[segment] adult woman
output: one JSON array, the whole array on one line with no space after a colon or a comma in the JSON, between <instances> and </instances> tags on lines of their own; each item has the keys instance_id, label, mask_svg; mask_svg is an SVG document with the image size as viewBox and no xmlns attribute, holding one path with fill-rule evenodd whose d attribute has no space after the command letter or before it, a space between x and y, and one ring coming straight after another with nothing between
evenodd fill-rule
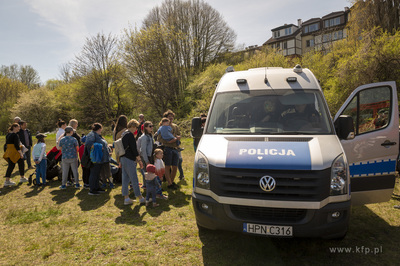
<instances>
[{"instance_id":1,"label":"adult woman","mask_svg":"<svg viewBox=\"0 0 400 266\"><path fill-rule=\"evenodd\" d=\"M155 162L153 162L153 157L152 155L154 142L153 137L153 125L151 121L146 121L144 124L144 130L142 135L139 139L138 143L140 143L139 151L142 161L143 159L144 165L144 169L146 168L147 164L151 164Z\"/></svg>"},{"instance_id":2,"label":"adult woman","mask_svg":"<svg viewBox=\"0 0 400 266\"><path fill-rule=\"evenodd\" d=\"M138 148L144 167L140 170L143 177L143 184L142 188L145 188L146 186L144 169L146 169L147 165L150 164L154 163L153 156L152 156L154 140L153 139L153 125L151 121L145 121L143 125L143 131L141 136L139 137L138 142L140 144Z\"/></svg>"},{"instance_id":3,"label":"adult woman","mask_svg":"<svg viewBox=\"0 0 400 266\"><path fill-rule=\"evenodd\" d=\"M127 127L128 131L127 131L122 134L122 141L124 148L126 151L124 155L120 157L120 162L122 169L122 194L124 197L124 204L128 205L133 203L133 200L129 198L129 182L131 182L136 197L139 197L140 204L145 203L145 198L141 195L138 180L136 168L138 162L141 168L143 168L143 165L139 155L134 134L137 129L139 125L138 120L133 119L128 122Z\"/></svg>"},{"instance_id":4,"label":"adult woman","mask_svg":"<svg viewBox=\"0 0 400 266\"><path fill-rule=\"evenodd\" d=\"M124 131L126 131L127 127L127 125L128 121L126 116L124 115L120 115L117 120L116 125L113 132L113 140L115 141L119 139Z\"/></svg>"},{"instance_id":5,"label":"adult woman","mask_svg":"<svg viewBox=\"0 0 400 266\"><path fill-rule=\"evenodd\" d=\"M100 188L99 183L100 173L103 167L109 167L109 157L108 146L107 142L101 135L103 127L100 123L94 123L92 127L92 131L87 135L85 144L85 148L88 153L90 153L92 146L96 143L100 143L102 146L102 157L101 161L97 163L93 163L90 169L89 184L90 192L89 190L89 195L96 195L106 192Z\"/></svg>"},{"instance_id":6,"label":"adult woman","mask_svg":"<svg viewBox=\"0 0 400 266\"><path fill-rule=\"evenodd\" d=\"M58 123L57 121L58 130L56 134L56 145L58 144L59 140L63 135L64 137L65 131L65 129L67 126L66 122L61 119L59 119Z\"/></svg>"},{"instance_id":7,"label":"adult woman","mask_svg":"<svg viewBox=\"0 0 400 266\"><path fill-rule=\"evenodd\" d=\"M15 182L10 181L11 174L14 169L16 163L18 163L19 170L20 176L20 183L29 181L24 176L24 166L23 153L21 149L21 143L19 138L18 133L20 129L20 125L14 122L8 130L8 133L6 137L6 143L7 147L3 157L8 163L8 166L5 177L6 178L4 186L14 186Z\"/></svg>"}]
</instances>

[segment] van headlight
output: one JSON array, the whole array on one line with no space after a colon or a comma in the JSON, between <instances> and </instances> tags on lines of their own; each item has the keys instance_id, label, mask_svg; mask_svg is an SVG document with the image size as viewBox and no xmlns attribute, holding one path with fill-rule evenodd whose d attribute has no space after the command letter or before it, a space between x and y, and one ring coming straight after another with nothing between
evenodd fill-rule
<instances>
[{"instance_id":1,"label":"van headlight","mask_svg":"<svg viewBox=\"0 0 400 266\"><path fill-rule=\"evenodd\" d=\"M336 158L333 163L331 169L331 178L330 191L330 195L339 195L346 194L347 192L347 188L348 172L347 163L343 154L342 154Z\"/></svg>"},{"instance_id":2,"label":"van headlight","mask_svg":"<svg viewBox=\"0 0 400 266\"><path fill-rule=\"evenodd\" d=\"M210 189L209 170L207 157L206 159L205 155L200 152L197 152L196 155L195 159L194 172L194 177L196 186L201 188Z\"/></svg>"}]
</instances>

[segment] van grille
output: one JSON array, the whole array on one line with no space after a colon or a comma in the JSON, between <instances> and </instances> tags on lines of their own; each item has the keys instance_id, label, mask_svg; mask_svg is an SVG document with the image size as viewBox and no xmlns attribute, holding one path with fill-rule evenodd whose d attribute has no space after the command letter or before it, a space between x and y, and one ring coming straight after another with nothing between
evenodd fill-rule
<instances>
[{"instance_id":1,"label":"van grille","mask_svg":"<svg viewBox=\"0 0 400 266\"><path fill-rule=\"evenodd\" d=\"M231 205L230 208L233 215L237 218L243 220L251 221L274 222L298 222L302 220L306 216L307 210L303 209L296 209L274 208L257 207L247 206Z\"/></svg>"},{"instance_id":2,"label":"van grille","mask_svg":"<svg viewBox=\"0 0 400 266\"><path fill-rule=\"evenodd\" d=\"M330 180L330 168L321 171L301 170L276 170L252 169L220 168L210 165L210 182L211 190L216 194L220 196L252 199L273 200L296 201L321 201L329 196ZM268 175L275 179L276 183L275 189L267 193L261 189L259 183L261 177Z\"/></svg>"}]
</instances>

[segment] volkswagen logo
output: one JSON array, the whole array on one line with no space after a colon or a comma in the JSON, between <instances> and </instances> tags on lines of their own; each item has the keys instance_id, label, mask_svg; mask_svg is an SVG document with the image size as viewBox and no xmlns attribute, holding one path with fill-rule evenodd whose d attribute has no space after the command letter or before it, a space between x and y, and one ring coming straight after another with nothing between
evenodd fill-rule
<instances>
[{"instance_id":1,"label":"volkswagen logo","mask_svg":"<svg viewBox=\"0 0 400 266\"><path fill-rule=\"evenodd\" d=\"M274 190L276 185L276 182L274 178L270 176L264 176L260 179L259 184L261 189L267 192Z\"/></svg>"}]
</instances>

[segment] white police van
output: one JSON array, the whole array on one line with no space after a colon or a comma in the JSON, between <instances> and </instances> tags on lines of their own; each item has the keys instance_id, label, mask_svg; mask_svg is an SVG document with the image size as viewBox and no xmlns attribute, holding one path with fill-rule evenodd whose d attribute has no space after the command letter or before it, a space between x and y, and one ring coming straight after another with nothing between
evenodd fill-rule
<instances>
[{"instance_id":1,"label":"white police van","mask_svg":"<svg viewBox=\"0 0 400 266\"><path fill-rule=\"evenodd\" d=\"M390 199L395 183L396 160L398 155L399 123L397 92L395 82L383 82L361 86L354 91L338 112L333 122L319 83L310 70L297 66L293 69L264 68L227 72L219 82L212 100L203 134L195 155L192 201L198 226L210 229L220 229L262 235L285 237L309 237L342 238L347 233L351 205L386 201ZM194 136L200 132L200 119L195 118L192 122L192 132Z\"/></svg>"}]
</instances>

